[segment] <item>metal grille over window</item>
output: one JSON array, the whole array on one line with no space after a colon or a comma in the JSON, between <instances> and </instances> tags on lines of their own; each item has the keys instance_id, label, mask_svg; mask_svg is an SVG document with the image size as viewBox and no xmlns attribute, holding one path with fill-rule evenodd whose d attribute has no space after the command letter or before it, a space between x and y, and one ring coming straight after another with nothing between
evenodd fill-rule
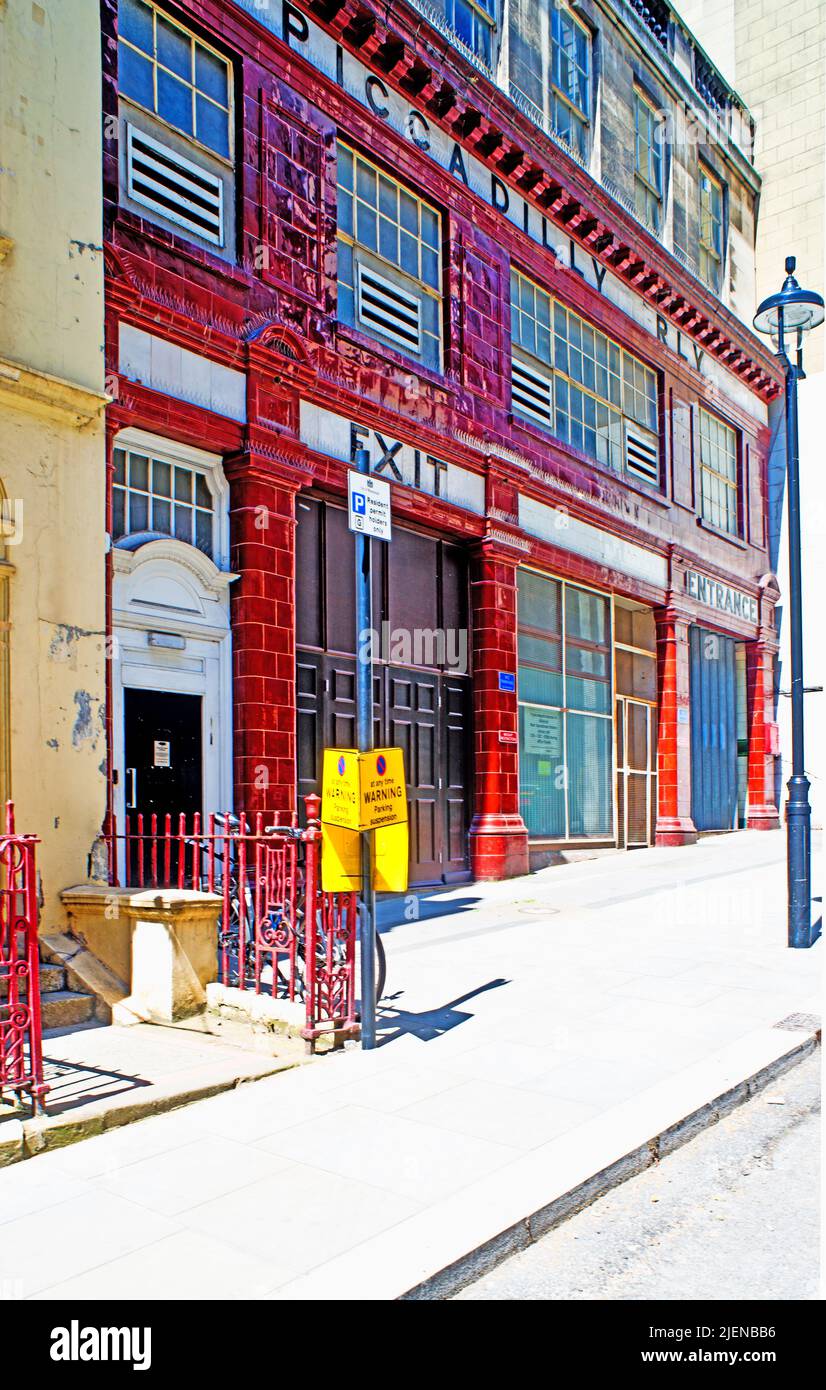
<instances>
[{"instance_id":1,"label":"metal grille over window","mask_svg":"<svg viewBox=\"0 0 826 1390\"><path fill-rule=\"evenodd\" d=\"M655 372L517 271L511 279L512 397L514 412L547 426L557 437L617 472L625 470L658 484L660 475L657 379Z\"/></svg>"},{"instance_id":2,"label":"metal grille over window","mask_svg":"<svg viewBox=\"0 0 826 1390\"><path fill-rule=\"evenodd\" d=\"M394 345L436 370L441 367L441 217L432 207L342 142L338 147L338 318Z\"/></svg>"},{"instance_id":3,"label":"metal grille over window","mask_svg":"<svg viewBox=\"0 0 826 1390\"><path fill-rule=\"evenodd\" d=\"M223 186L221 180L169 147L127 123L127 192L135 201L156 211L188 230L219 245L223 245Z\"/></svg>"},{"instance_id":4,"label":"metal grille over window","mask_svg":"<svg viewBox=\"0 0 826 1390\"><path fill-rule=\"evenodd\" d=\"M520 809L531 836L563 840L580 837L609 838L613 835L612 765L612 693L610 601L603 595L522 569L518 577L518 664Z\"/></svg>"},{"instance_id":5,"label":"metal grille over window","mask_svg":"<svg viewBox=\"0 0 826 1390\"><path fill-rule=\"evenodd\" d=\"M146 0L120 0L118 8L118 83L121 94L224 159L230 159L231 103L230 67L227 60Z\"/></svg>"},{"instance_id":6,"label":"metal grille over window","mask_svg":"<svg viewBox=\"0 0 826 1390\"><path fill-rule=\"evenodd\" d=\"M589 32L556 0L511 0L511 21L509 31L511 88L528 100L556 136L567 144L582 162L587 158L590 109L591 41Z\"/></svg>"},{"instance_id":7,"label":"metal grille over window","mask_svg":"<svg viewBox=\"0 0 826 1390\"><path fill-rule=\"evenodd\" d=\"M116 448L114 452L115 472L113 490L113 540L146 532L161 536L169 536L195 546L209 556L213 555L214 542L213 531L214 509L212 495L204 473L136 451Z\"/></svg>"},{"instance_id":8,"label":"metal grille over window","mask_svg":"<svg viewBox=\"0 0 826 1390\"><path fill-rule=\"evenodd\" d=\"M700 470L701 476L701 516L710 524L730 534L736 535L739 529L738 516L737 440L735 431L705 410L699 409Z\"/></svg>"}]
</instances>

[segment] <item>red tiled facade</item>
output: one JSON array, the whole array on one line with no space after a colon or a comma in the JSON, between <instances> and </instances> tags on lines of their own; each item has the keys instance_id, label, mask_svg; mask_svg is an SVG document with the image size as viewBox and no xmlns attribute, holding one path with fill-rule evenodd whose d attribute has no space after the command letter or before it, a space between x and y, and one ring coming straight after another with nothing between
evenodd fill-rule
<instances>
[{"instance_id":1,"label":"red tiled facade","mask_svg":"<svg viewBox=\"0 0 826 1390\"><path fill-rule=\"evenodd\" d=\"M482 77L468 84L470 69L401 2L389 8L355 0L284 8L287 42L228 0L164 0L164 9L230 58L236 82L235 255L220 255L122 206L118 140L104 142L110 433L133 427L221 455L229 488L231 596L234 797L245 811L296 810L296 499L308 492L335 499L345 495L347 464L302 439L301 406L331 413L411 446L484 482L483 513L410 486L393 485L394 519L465 546L469 558L472 642L474 782L470 832L470 869L482 879L526 871L529 837L520 813L516 692L499 688L499 672L517 674L516 573L522 564L649 606L656 615L658 680L657 844L682 844L696 837L691 814L689 625L702 624L747 645L749 826L774 825L772 728L773 591L759 585L768 567L766 543L767 402L778 392L777 369L758 341L632 217ZM512 412L509 283L513 265L652 366L659 376L661 487L616 474ZM441 210L444 221L444 372L439 375L336 319L336 151L341 136ZM119 336L125 324L246 377L244 421L131 379L120 370ZM725 537L698 521L697 409L704 403L738 431L744 503L738 538ZM370 70L375 80L360 100L310 60L305 24ZM754 601L760 620L711 608L689 595L688 570ZM110 124L117 120L117 3L103 0L104 106ZM549 245L565 247L564 259L523 231L495 206L503 187L545 219ZM560 509L570 528L557 539L527 530L519 518L526 499ZM653 334L599 289L607 272L659 318ZM631 575L615 558L624 546L655 557L659 579ZM421 147L423 130L438 131L455 145L452 172ZM491 198L472 192L460 170L471 157L490 170ZM578 526L601 530L608 542L602 559L569 539ZM382 114L393 98L413 110L405 137Z\"/></svg>"}]
</instances>

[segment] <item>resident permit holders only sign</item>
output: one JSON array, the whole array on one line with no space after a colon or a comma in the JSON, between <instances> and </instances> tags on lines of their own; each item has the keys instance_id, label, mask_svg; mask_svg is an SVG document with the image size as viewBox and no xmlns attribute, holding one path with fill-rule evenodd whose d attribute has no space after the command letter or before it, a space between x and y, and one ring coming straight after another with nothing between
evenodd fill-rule
<instances>
[{"instance_id":1,"label":"resident permit holders only sign","mask_svg":"<svg viewBox=\"0 0 826 1390\"><path fill-rule=\"evenodd\" d=\"M321 817L322 823L341 826L353 830L369 830L407 822L408 816L402 748L384 748L361 753L351 749L328 749L324 750Z\"/></svg>"},{"instance_id":2,"label":"resident permit holders only sign","mask_svg":"<svg viewBox=\"0 0 826 1390\"><path fill-rule=\"evenodd\" d=\"M391 541L391 514L390 485L386 481L353 471L348 471L348 524L351 531L386 541Z\"/></svg>"}]
</instances>

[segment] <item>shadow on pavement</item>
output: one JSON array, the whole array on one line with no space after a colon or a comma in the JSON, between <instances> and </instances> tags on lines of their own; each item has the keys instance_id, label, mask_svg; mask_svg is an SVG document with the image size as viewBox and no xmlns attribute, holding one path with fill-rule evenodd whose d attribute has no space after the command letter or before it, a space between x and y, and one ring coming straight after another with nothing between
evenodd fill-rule
<instances>
[{"instance_id":1,"label":"shadow on pavement","mask_svg":"<svg viewBox=\"0 0 826 1390\"><path fill-rule=\"evenodd\" d=\"M487 992L507 985L511 982L503 978L497 978L437 1008L417 1013L399 1008L394 1010L392 1000L401 997L396 995L381 1003L377 1019L378 1046L383 1046L407 1034L412 1034L424 1042L433 1040L473 1017L472 1013L457 1007Z\"/></svg>"}]
</instances>

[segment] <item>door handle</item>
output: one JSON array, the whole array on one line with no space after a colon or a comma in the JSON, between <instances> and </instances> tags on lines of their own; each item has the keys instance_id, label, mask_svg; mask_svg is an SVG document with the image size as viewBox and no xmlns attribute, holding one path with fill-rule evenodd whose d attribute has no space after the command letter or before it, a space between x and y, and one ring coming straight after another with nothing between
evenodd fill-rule
<instances>
[{"instance_id":1,"label":"door handle","mask_svg":"<svg viewBox=\"0 0 826 1390\"><path fill-rule=\"evenodd\" d=\"M131 787L126 796L126 809L136 809L137 781L137 771L135 767L126 768L126 774L127 778L131 777Z\"/></svg>"}]
</instances>

